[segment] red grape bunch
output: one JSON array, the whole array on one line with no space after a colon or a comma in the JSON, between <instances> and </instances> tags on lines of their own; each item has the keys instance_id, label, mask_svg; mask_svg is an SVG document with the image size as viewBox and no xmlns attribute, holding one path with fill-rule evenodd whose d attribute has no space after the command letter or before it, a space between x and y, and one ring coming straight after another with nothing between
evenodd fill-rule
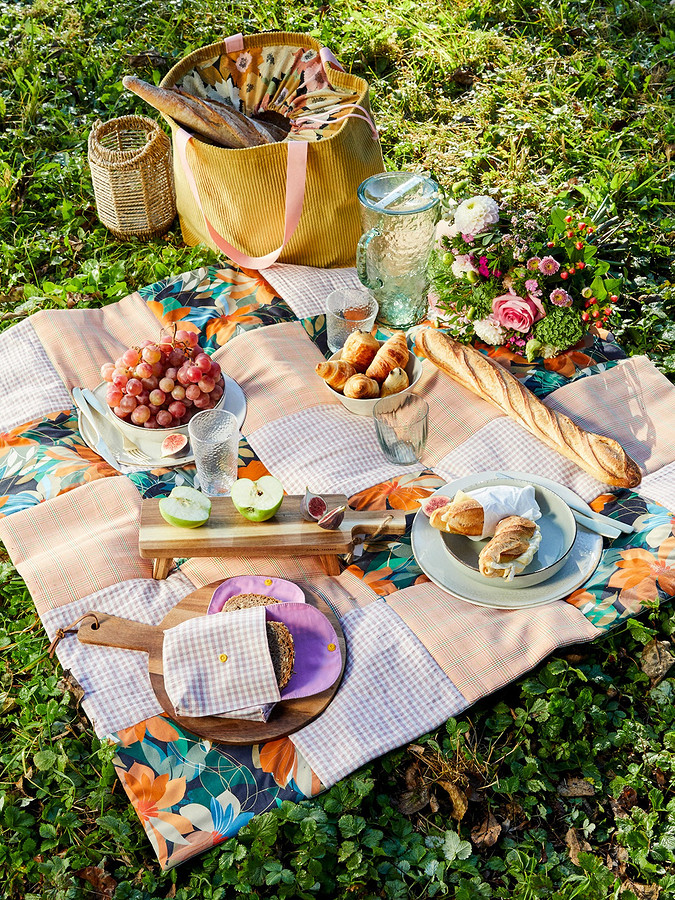
<instances>
[{"instance_id":1,"label":"red grape bunch","mask_svg":"<svg viewBox=\"0 0 675 900\"><path fill-rule=\"evenodd\" d=\"M213 408L224 394L224 381L219 364L211 359L198 344L198 334L178 329L172 337L161 336L159 343L149 340L128 349L113 363L103 364L100 374L108 384L106 401L118 417L140 427L151 428L165 428L185 425L193 415L202 410Z\"/></svg>"}]
</instances>

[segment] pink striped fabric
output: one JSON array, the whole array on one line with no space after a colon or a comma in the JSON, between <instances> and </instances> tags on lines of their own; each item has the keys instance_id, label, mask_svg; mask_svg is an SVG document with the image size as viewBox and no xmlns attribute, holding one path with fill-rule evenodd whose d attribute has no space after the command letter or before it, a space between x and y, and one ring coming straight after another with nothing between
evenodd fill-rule
<instances>
[{"instance_id":1,"label":"pink striped fabric","mask_svg":"<svg viewBox=\"0 0 675 900\"><path fill-rule=\"evenodd\" d=\"M395 592L387 597L387 602L425 646L443 670L470 703L502 687L535 666L554 649L571 643L592 640L601 634L577 609L563 600L526 610L501 610L479 607L458 599L430 582Z\"/></svg>"}]
</instances>

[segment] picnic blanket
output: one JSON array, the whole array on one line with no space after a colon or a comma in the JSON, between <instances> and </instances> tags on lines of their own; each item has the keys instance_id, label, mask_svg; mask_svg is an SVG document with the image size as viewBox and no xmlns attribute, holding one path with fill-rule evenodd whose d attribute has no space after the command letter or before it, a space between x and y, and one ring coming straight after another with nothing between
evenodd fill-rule
<instances>
[{"instance_id":1,"label":"picnic blanket","mask_svg":"<svg viewBox=\"0 0 675 900\"><path fill-rule=\"evenodd\" d=\"M334 286L355 280L355 274L276 265L262 275L234 268L205 268L159 282L103 309L42 311L1 334L0 375L5 388L0 398L0 536L29 589L48 637L92 608L156 625L180 599L202 585L236 574L266 574L308 583L338 612L348 645L347 671L335 699L318 719L289 737L250 747L215 745L185 731L163 714L149 683L146 655L120 649L85 646L70 634L58 646L59 659L84 688L83 705L97 733L116 743L115 768L163 868L169 868L225 840L258 813L315 795L366 762L433 729L534 666L557 647L595 639L647 605L673 600L675 591L675 463L675 389L645 357L628 359L609 334L595 334L562 356L534 365L499 348L483 347L547 403L587 428L617 438L642 469L644 479L636 491L610 490L425 362L418 389L430 403L430 437L420 465L391 466L379 451L372 419L350 415L318 382L313 366L328 353L321 302ZM193 484L194 468L135 470L120 476L83 443L69 391L76 386L96 387L100 366L124 349L174 322L199 333L202 343L244 390L249 404L240 447L239 476L254 478L271 471L290 492L345 492L356 509L406 509L409 526L421 500L448 480L490 468L539 472L573 489L597 510L635 526L635 532L606 543L597 569L589 581L564 600L527 610L498 610L470 605L435 586L420 570L411 554L410 537L380 538L360 547L339 577L326 577L316 558L188 559L163 582L151 579L151 563L138 556L138 520L141 498L165 495L177 484Z\"/></svg>"}]
</instances>

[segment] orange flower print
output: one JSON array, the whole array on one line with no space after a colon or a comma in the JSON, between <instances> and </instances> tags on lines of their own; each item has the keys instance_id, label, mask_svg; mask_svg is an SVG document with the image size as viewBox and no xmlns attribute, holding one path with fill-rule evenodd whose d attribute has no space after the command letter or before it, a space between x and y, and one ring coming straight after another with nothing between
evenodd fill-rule
<instances>
[{"instance_id":1,"label":"orange flower print","mask_svg":"<svg viewBox=\"0 0 675 900\"><path fill-rule=\"evenodd\" d=\"M616 500L615 494L607 493L597 497L589 504L594 512L602 512L606 505Z\"/></svg>"},{"instance_id":2,"label":"orange flower print","mask_svg":"<svg viewBox=\"0 0 675 900\"><path fill-rule=\"evenodd\" d=\"M364 490L350 497L350 506L358 510L366 509L381 510L387 509L387 500L392 509L415 511L419 509L419 500L429 496L444 483L442 479L435 475L407 475L397 477Z\"/></svg>"},{"instance_id":3,"label":"orange flower print","mask_svg":"<svg viewBox=\"0 0 675 900\"><path fill-rule=\"evenodd\" d=\"M581 610L590 605L591 608L595 603L595 599L594 595L582 588L575 590L575 591L565 598L567 602Z\"/></svg>"},{"instance_id":4,"label":"orange flower print","mask_svg":"<svg viewBox=\"0 0 675 900\"><path fill-rule=\"evenodd\" d=\"M675 569L655 557L643 548L631 548L620 552L621 559L616 563L617 571L613 573L608 582L609 587L620 589L619 600L631 612L637 612L643 603L658 600L656 585L669 594L675 594Z\"/></svg>"},{"instance_id":5,"label":"orange flower print","mask_svg":"<svg viewBox=\"0 0 675 900\"><path fill-rule=\"evenodd\" d=\"M173 309L165 310L163 305L157 301L149 300L146 304L150 310L156 317L163 326L170 327L176 323L180 323L180 329L187 331L196 332L200 331L199 327L190 321L184 321L189 314L193 311L191 307L180 307Z\"/></svg>"},{"instance_id":6,"label":"orange flower print","mask_svg":"<svg viewBox=\"0 0 675 900\"><path fill-rule=\"evenodd\" d=\"M244 466L240 466L238 469L238 478L246 478L254 481L263 476L271 474L269 471L261 461L257 460L252 460Z\"/></svg>"},{"instance_id":7,"label":"orange flower print","mask_svg":"<svg viewBox=\"0 0 675 900\"><path fill-rule=\"evenodd\" d=\"M545 360L544 365L547 370L559 373L565 377L570 378L574 376L577 369L587 368L593 364L593 360L586 354L573 350L560 354L559 356L551 358Z\"/></svg>"},{"instance_id":8,"label":"orange flower print","mask_svg":"<svg viewBox=\"0 0 675 900\"><path fill-rule=\"evenodd\" d=\"M260 304L256 302L251 304L237 308L232 303L232 310L225 313L217 318L208 321L206 327L206 335L209 340L215 335L219 345L224 345L233 335L236 331L238 326L245 324L253 324L260 321L258 317L248 314L259 308Z\"/></svg>"},{"instance_id":9,"label":"orange flower print","mask_svg":"<svg viewBox=\"0 0 675 900\"><path fill-rule=\"evenodd\" d=\"M364 574L363 570L354 564L345 569L361 579L377 594L381 596L387 595L396 591L396 586L385 577L392 574L391 567L386 567L373 571Z\"/></svg>"},{"instance_id":10,"label":"orange flower print","mask_svg":"<svg viewBox=\"0 0 675 900\"><path fill-rule=\"evenodd\" d=\"M278 296L259 272L243 268L239 270L229 269L216 273L215 278L228 283L230 287L227 293L229 298L236 300L254 296L256 306L265 305L275 301Z\"/></svg>"},{"instance_id":11,"label":"orange flower print","mask_svg":"<svg viewBox=\"0 0 675 900\"><path fill-rule=\"evenodd\" d=\"M161 741L168 742L178 740L181 736L172 725L167 717L159 715L148 719L128 728L124 729L117 733L117 737L122 746L127 747L131 746L134 742L141 742L144 738L146 733Z\"/></svg>"},{"instance_id":12,"label":"orange flower print","mask_svg":"<svg viewBox=\"0 0 675 900\"><path fill-rule=\"evenodd\" d=\"M282 787L286 786L293 775L293 771L296 763L296 748L288 737L268 742L260 747L259 754L260 768L265 772L272 774L277 784Z\"/></svg>"},{"instance_id":13,"label":"orange flower print","mask_svg":"<svg viewBox=\"0 0 675 900\"><path fill-rule=\"evenodd\" d=\"M168 774L158 775L149 767L134 763L128 771L116 766L117 771L126 792L156 852L160 863L166 860L168 855L167 840L180 843L184 842L183 835L193 831L193 824L182 816L171 812L171 808L184 798L186 789L186 778L171 779Z\"/></svg>"}]
</instances>

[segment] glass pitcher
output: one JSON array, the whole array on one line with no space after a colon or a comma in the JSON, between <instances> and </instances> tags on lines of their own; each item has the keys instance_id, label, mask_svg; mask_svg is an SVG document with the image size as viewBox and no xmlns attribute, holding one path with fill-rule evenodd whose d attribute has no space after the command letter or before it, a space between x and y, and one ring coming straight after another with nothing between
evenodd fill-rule
<instances>
[{"instance_id":1,"label":"glass pitcher","mask_svg":"<svg viewBox=\"0 0 675 900\"><path fill-rule=\"evenodd\" d=\"M421 321L427 313L429 280L428 263L434 240L435 226L439 216L440 199L438 184L427 175L404 172L386 172L369 177L358 187L358 196L361 206L361 221L364 232L358 243L356 256L358 277L365 286L372 290L379 305L377 323L399 329L409 328Z\"/></svg>"}]
</instances>

